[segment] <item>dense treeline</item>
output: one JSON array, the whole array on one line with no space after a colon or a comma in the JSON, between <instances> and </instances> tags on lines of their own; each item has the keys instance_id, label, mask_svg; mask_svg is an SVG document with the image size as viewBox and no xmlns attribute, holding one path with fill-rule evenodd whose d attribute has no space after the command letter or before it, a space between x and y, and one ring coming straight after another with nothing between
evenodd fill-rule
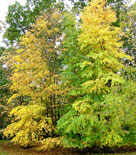
<instances>
[{"instance_id":1,"label":"dense treeline","mask_svg":"<svg viewBox=\"0 0 136 155\"><path fill-rule=\"evenodd\" d=\"M4 134L7 138L11 138L13 142L25 147L37 144L42 144L41 149L62 145L65 147L84 148L93 146L106 147L118 146L129 144L135 144L136 128L136 98L135 65L136 61L135 46L135 5L128 7L125 1L103 0L92 0L91 2L83 0L75 1L71 1L71 9L67 9L65 2L61 0L59 2L44 0L27 0L26 4L22 6L17 2L13 5L9 6L9 10L6 19L8 26L5 31L4 36L7 49L1 48L0 87L0 128L4 128Z\"/></svg>"}]
</instances>

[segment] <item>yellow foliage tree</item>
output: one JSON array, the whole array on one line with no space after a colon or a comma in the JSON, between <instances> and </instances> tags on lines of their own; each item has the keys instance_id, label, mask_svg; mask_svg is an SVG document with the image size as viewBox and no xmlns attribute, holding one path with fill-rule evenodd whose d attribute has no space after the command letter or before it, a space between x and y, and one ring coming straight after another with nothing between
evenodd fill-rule
<instances>
[{"instance_id":1,"label":"yellow foliage tree","mask_svg":"<svg viewBox=\"0 0 136 155\"><path fill-rule=\"evenodd\" d=\"M86 93L101 93L105 92L110 91L112 87L120 83L122 79L119 74L116 73L125 68L124 64L123 63L123 59L127 59L132 60L132 58L124 53L122 50L122 46L123 42L121 41L121 37L123 33L120 27L116 27L111 24L115 22L116 22L116 16L115 12L110 8L112 7L106 7L105 4L105 0L95 0L87 7L85 9L83 13L81 18L83 23L82 22L82 26L81 30L82 32L79 38L79 43L81 47L81 51L80 51L85 57L86 55L86 60L81 63L81 66L82 70L85 70L85 74L81 75L88 79L83 84ZM90 74L86 74L87 70Z\"/></svg>"},{"instance_id":2,"label":"yellow foliage tree","mask_svg":"<svg viewBox=\"0 0 136 155\"><path fill-rule=\"evenodd\" d=\"M57 113L56 115L57 106L59 103L58 96L63 92L59 91L60 81L58 66L59 66L58 56L60 53L60 44L61 40L60 25L62 21L62 16L58 10L51 9L48 13L43 13L43 15L37 18L36 23L32 26L33 28L24 35L21 39L18 50L17 50L15 55L8 61L8 65L13 69L11 78L12 82L11 90L15 93L9 100L8 103L15 102L17 97L22 97L22 101L21 104L25 106L20 106L12 110L11 115L14 114L15 118L14 122L5 129L5 134L6 136L10 135L10 137L14 137L13 141L18 143L24 146L31 144L32 139L40 140L38 136L41 136L41 130L43 129L48 131L50 129L54 130L54 128L49 126L54 126L58 118ZM40 115L41 108L42 110L44 105L44 111L45 111L44 115ZM48 127L46 122L46 118L50 122Z\"/></svg>"}]
</instances>

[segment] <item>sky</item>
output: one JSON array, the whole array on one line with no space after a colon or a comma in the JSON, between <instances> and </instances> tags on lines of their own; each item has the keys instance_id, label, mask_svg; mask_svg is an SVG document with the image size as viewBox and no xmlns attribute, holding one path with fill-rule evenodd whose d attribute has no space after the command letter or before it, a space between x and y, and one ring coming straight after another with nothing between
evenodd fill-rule
<instances>
[{"instance_id":1,"label":"sky","mask_svg":"<svg viewBox=\"0 0 136 155\"><path fill-rule=\"evenodd\" d=\"M0 0L0 21L4 21L3 22L5 21L5 17L8 11L8 6L14 4L15 2L16 1L20 2L22 5L25 4L26 0L4 0ZM2 39L2 34L0 34L0 46L3 45L1 41ZM136 2L136 0L131 0L131 4L134 4L132 3Z\"/></svg>"},{"instance_id":2,"label":"sky","mask_svg":"<svg viewBox=\"0 0 136 155\"><path fill-rule=\"evenodd\" d=\"M136 0L132 0L131 3L132 4L136 2Z\"/></svg>"}]
</instances>

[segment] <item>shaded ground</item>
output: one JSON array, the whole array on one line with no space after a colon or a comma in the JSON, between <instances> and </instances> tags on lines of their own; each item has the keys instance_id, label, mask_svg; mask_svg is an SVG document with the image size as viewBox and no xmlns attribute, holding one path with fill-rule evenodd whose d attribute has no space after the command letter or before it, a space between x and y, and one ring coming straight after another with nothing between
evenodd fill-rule
<instances>
[{"instance_id":1,"label":"shaded ground","mask_svg":"<svg viewBox=\"0 0 136 155\"><path fill-rule=\"evenodd\" d=\"M38 151L33 148L25 149L21 148L20 146L14 145L9 142L7 142L3 141L5 142L0 142L0 155L90 155L92 154L99 155L101 154L106 155L104 154L109 155L107 154L113 155L113 153L117 155L121 154L122 155L136 155L136 146L134 146L130 147L126 146L119 148L115 148L111 150L112 149L107 148L98 151L98 148L94 148L83 150L71 149L57 148L46 151ZM104 152L106 153L101 153ZM124 153L127 152L129 153Z\"/></svg>"},{"instance_id":2,"label":"shaded ground","mask_svg":"<svg viewBox=\"0 0 136 155\"><path fill-rule=\"evenodd\" d=\"M67 149L57 148L46 151L38 151L33 148L25 149L21 148L20 146L14 145L9 142L1 142L0 145L0 147L2 151L8 153L5 155L78 155L80 154L75 151L71 149Z\"/></svg>"}]
</instances>

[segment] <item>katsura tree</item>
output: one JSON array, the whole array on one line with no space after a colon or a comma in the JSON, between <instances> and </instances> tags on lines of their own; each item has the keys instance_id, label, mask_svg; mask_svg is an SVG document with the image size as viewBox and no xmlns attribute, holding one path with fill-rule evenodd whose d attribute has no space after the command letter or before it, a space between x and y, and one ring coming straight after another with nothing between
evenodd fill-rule
<instances>
[{"instance_id":1,"label":"katsura tree","mask_svg":"<svg viewBox=\"0 0 136 155\"><path fill-rule=\"evenodd\" d=\"M22 101L21 105L12 110L10 114L14 118L12 123L5 129L5 136L13 137L12 141L19 144L23 146L27 146L37 141L38 142L49 136L54 136L54 128L59 116L57 112L61 103L60 98L62 92L59 88L61 83L60 84L60 80L59 69L60 63L57 56L61 54L61 34L60 30L61 28L62 16L57 9L52 8L50 11L43 13L43 15L38 17L35 24L31 30L26 32L26 34L22 37L20 42L19 47L14 55L9 59L8 64L12 69L11 79L12 83L11 90L14 93L8 101L9 105L10 104L14 103L18 97L22 97Z\"/></svg>"},{"instance_id":2,"label":"katsura tree","mask_svg":"<svg viewBox=\"0 0 136 155\"><path fill-rule=\"evenodd\" d=\"M68 92L67 96L72 98L72 106L70 110L58 121L58 129L62 137L62 141L65 147L73 147L82 148L94 146L114 146L119 145L124 143L124 139L130 130L131 129L135 130L135 83L131 82L132 88L132 97L128 90L130 82L125 80L122 75L122 70L125 70L126 68L123 64L123 60L127 59L131 60L131 57L127 56L122 50L122 44L121 38L123 34L120 27L115 27L112 23L117 21L115 12L110 7L105 5L105 0L94 0L86 7L84 9L81 16L82 23L81 26L80 35L71 38L72 45L70 44L70 40L66 39L65 45L67 45L66 50L68 54L65 55L65 61L72 55L74 55L74 57L65 67L64 71L65 75L70 73L72 76L63 77L65 82L69 83L73 83L71 88L73 89ZM127 117L131 117L131 123L127 121ZM76 31L71 27L71 32L72 30L74 35ZM75 65L75 71L73 65L71 68L71 64ZM76 25L75 25L78 29L80 28ZM69 73L69 69L71 69ZM75 48L72 50L70 49ZM78 53L75 55L73 54Z\"/></svg>"}]
</instances>

